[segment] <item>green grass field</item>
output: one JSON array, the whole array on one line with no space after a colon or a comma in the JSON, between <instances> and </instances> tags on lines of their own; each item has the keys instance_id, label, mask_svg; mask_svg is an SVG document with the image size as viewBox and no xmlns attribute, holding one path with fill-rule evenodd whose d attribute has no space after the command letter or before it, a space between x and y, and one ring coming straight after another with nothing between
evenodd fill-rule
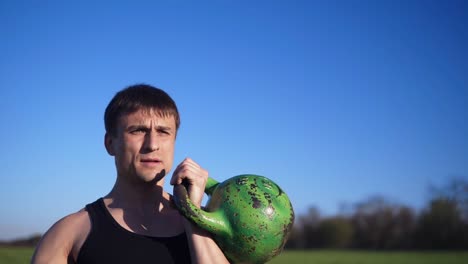
<instances>
[{"instance_id":1,"label":"green grass field","mask_svg":"<svg viewBox=\"0 0 468 264\"><path fill-rule=\"evenodd\" d=\"M17 264L30 263L30 260L34 250L33 248L25 247L0 247L0 264Z\"/></svg>"},{"instance_id":2,"label":"green grass field","mask_svg":"<svg viewBox=\"0 0 468 264\"><path fill-rule=\"evenodd\" d=\"M468 263L468 252L384 252L362 251L342 251L320 250L314 251L286 251L269 262L267 264L303 264L307 263L314 264L464 264Z\"/></svg>"},{"instance_id":3,"label":"green grass field","mask_svg":"<svg viewBox=\"0 0 468 264\"><path fill-rule=\"evenodd\" d=\"M341 251L319 250L317 251L286 251L269 262L269 264L330 264L464 264L468 263L468 252L382 252L360 251ZM0 248L0 264L25 264L29 262L33 252L33 248Z\"/></svg>"}]
</instances>

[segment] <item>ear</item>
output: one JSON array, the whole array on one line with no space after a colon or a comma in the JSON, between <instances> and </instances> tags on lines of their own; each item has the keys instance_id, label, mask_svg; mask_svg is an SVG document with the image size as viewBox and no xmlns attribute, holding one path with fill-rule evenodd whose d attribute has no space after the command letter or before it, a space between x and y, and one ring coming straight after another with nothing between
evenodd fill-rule
<instances>
[{"instance_id":1,"label":"ear","mask_svg":"<svg viewBox=\"0 0 468 264\"><path fill-rule=\"evenodd\" d=\"M107 151L109 155L114 156L115 154L113 143L114 143L112 136L108 133L106 133L104 139L104 144Z\"/></svg>"}]
</instances>

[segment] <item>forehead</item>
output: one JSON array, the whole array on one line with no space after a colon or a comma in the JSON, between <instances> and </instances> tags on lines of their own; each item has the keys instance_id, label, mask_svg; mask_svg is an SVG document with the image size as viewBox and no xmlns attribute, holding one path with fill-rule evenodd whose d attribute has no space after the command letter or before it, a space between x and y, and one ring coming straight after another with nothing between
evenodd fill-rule
<instances>
[{"instance_id":1,"label":"forehead","mask_svg":"<svg viewBox=\"0 0 468 264\"><path fill-rule=\"evenodd\" d=\"M120 126L126 127L130 125L152 125L150 124L157 125L163 125L175 129L176 125L175 118L173 115L163 115L162 112L154 109L140 109L136 111L128 114L122 115L119 119Z\"/></svg>"}]
</instances>

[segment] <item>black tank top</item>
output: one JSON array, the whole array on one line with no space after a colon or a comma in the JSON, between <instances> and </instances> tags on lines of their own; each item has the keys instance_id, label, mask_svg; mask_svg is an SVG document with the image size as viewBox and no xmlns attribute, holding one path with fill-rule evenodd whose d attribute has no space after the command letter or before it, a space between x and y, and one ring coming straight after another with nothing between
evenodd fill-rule
<instances>
[{"instance_id":1,"label":"black tank top","mask_svg":"<svg viewBox=\"0 0 468 264\"><path fill-rule=\"evenodd\" d=\"M190 263L190 255L187 238L185 233L172 237L153 237L136 234L129 231L120 226L114 219L105 206L102 197L91 204L86 205L86 209L89 214L91 221L91 230L78 255L77 260L77 264L106 263L111 263L115 264L122 263L133 263L137 264L144 263L174 263Z\"/></svg>"}]
</instances>

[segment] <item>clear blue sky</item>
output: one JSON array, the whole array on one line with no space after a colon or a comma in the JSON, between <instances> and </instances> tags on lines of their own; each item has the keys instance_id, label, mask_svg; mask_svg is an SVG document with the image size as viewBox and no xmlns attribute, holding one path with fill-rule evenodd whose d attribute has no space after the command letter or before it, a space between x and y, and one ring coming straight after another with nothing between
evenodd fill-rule
<instances>
[{"instance_id":1,"label":"clear blue sky","mask_svg":"<svg viewBox=\"0 0 468 264\"><path fill-rule=\"evenodd\" d=\"M177 145L175 163L189 156L209 170L211 176L219 180L245 173L265 175L278 183L290 197L298 215L312 205L319 207L324 214L334 214L341 203L356 203L378 193L395 202L422 208L428 198L427 185L443 183L453 176L468 178L468 4L464 1L351 1L243 1L221 0L199 1L166 0L162 1L42 1L0 1L0 134L2 150L0 154L0 239L8 239L43 232L58 219L107 194L116 179L113 161L103 147L103 112L111 97L120 89L135 83L147 83L165 89L178 104L182 119Z\"/></svg>"}]
</instances>

